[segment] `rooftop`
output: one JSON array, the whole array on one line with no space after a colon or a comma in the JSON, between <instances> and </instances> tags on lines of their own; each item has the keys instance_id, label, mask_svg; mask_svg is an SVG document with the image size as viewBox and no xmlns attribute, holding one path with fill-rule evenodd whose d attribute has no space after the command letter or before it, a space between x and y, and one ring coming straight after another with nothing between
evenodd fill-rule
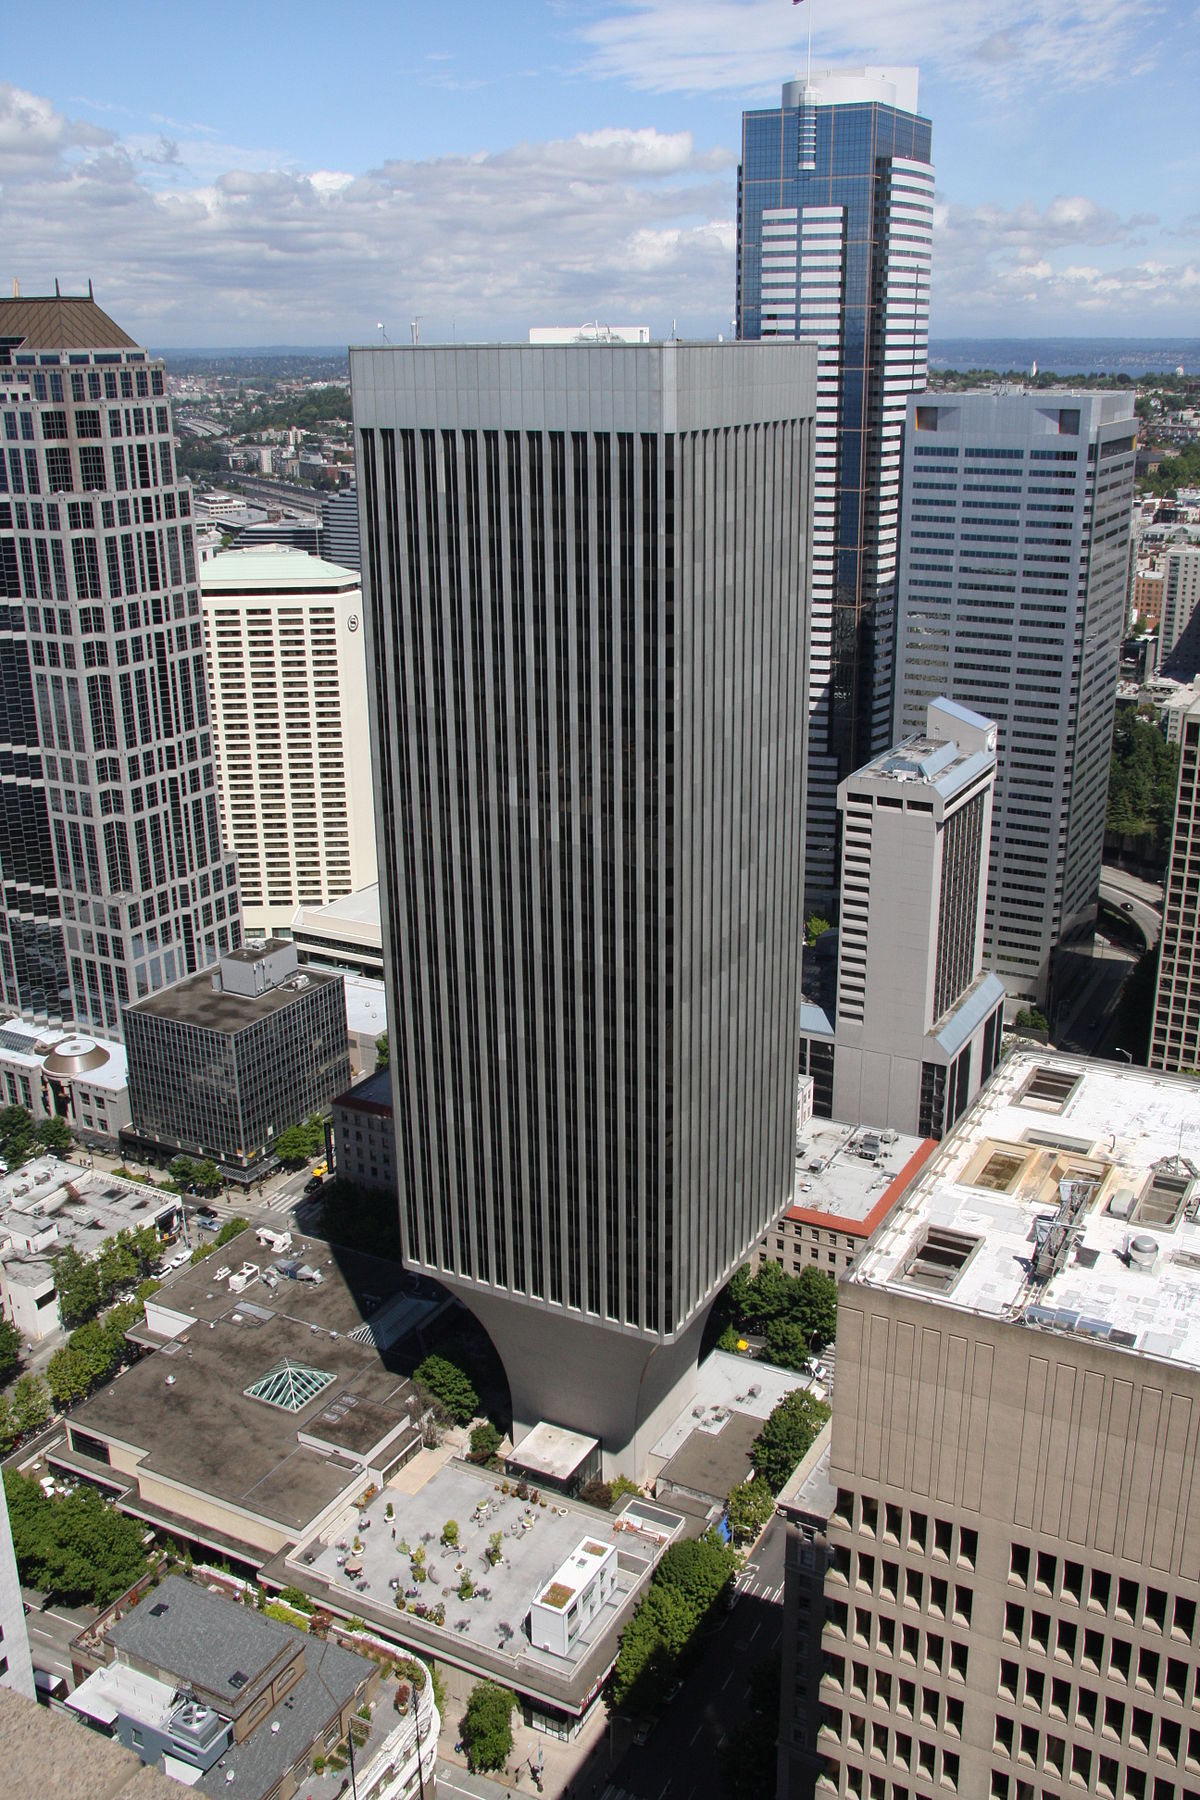
<instances>
[{"instance_id":1,"label":"rooftop","mask_svg":"<svg viewBox=\"0 0 1200 1800\"><path fill-rule=\"evenodd\" d=\"M764 1363L750 1362L741 1356L715 1350L699 1365L695 1394L652 1448L651 1457L662 1462L672 1458L692 1433L717 1434L733 1411L744 1414L754 1421L754 1436L779 1401L795 1389L811 1385L804 1376Z\"/></svg>"},{"instance_id":2,"label":"rooftop","mask_svg":"<svg viewBox=\"0 0 1200 1800\"><path fill-rule=\"evenodd\" d=\"M137 348L136 341L127 335L96 303L90 293L84 296L35 296L0 299L0 339L19 339L24 350Z\"/></svg>"},{"instance_id":3,"label":"rooftop","mask_svg":"<svg viewBox=\"0 0 1200 1800\"><path fill-rule=\"evenodd\" d=\"M263 545L248 549L230 549L215 556L200 568L200 585L204 595L223 595L262 594L281 591L287 594L311 592L338 593L357 591L362 585L359 573L300 550L281 545Z\"/></svg>"},{"instance_id":4,"label":"rooftop","mask_svg":"<svg viewBox=\"0 0 1200 1800\"><path fill-rule=\"evenodd\" d=\"M57 1028L32 1026L15 1016L0 1023L0 1050L4 1063L39 1071L44 1067L47 1073L68 1079L83 1075L97 1089L122 1090L128 1081L124 1046L114 1041L83 1036Z\"/></svg>"},{"instance_id":5,"label":"rooftop","mask_svg":"<svg viewBox=\"0 0 1200 1800\"><path fill-rule=\"evenodd\" d=\"M230 1718L250 1704L265 1676L295 1657L304 1640L292 1627L252 1610L179 1575L168 1575L145 1599L108 1627L104 1635L118 1652L138 1663L153 1667L180 1684L192 1685Z\"/></svg>"},{"instance_id":6,"label":"rooftop","mask_svg":"<svg viewBox=\"0 0 1200 1800\"><path fill-rule=\"evenodd\" d=\"M176 1197L118 1177L44 1155L29 1162L0 1179L0 1253L10 1280L22 1270L26 1280L53 1276L49 1258L71 1245L85 1258L95 1256L104 1240L125 1229L135 1230L176 1213L179 1204Z\"/></svg>"},{"instance_id":7,"label":"rooftop","mask_svg":"<svg viewBox=\"0 0 1200 1800\"><path fill-rule=\"evenodd\" d=\"M262 1251L251 1229L194 1267L186 1267L153 1298L154 1316L179 1334L167 1340L139 1330L138 1342L159 1346L72 1413L72 1427L143 1451L138 1472L177 1488L176 1511L182 1516L208 1496L245 1515L248 1530L262 1520L292 1536L302 1531L330 1504L365 1480L358 1457L364 1448L343 1422L361 1408L381 1437L410 1420L411 1384L386 1366L374 1341L371 1324L413 1285L400 1266L340 1249L335 1260L327 1243L296 1236L286 1259ZM276 1371L284 1360L333 1378L294 1411L251 1396L246 1391ZM220 1270L236 1270L246 1262L260 1266L261 1277L234 1296ZM288 1279L282 1268L314 1265L320 1283ZM301 1436L338 1441L333 1455L302 1443ZM126 1503L143 1511L135 1486Z\"/></svg>"},{"instance_id":8,"label":"rooftop","mask_svg":"<svg viewBox=\"0 0 1200 1800\"><path fill-rule=\"evenodd\" d=\"M929 1154L925 1139L887 1129L874 1129L844 1124L814 1116L805 1124L797 1147L792 1202L784 1216L798 1222L833 1225L855 1235L869 1235L901 1190L915 1172L921 1154Z\"/></svg>"},{"instance_id":9,"label":"rooftop","mask_svg":"<svg viewBox=\"0 0 1200 1800\"><path fill-rule=\"evenodd\" d=\"M293 923L314 931L323 925L355 925L369 928L376 942L381 943L381 915L378 883L373 883L320 907L300 907Z\"/></svg>"},{"instance_id":10,"label":"rooftop","mask_svg":"<svg viewBox=\"0 0 1200 1800\"><path fill-rule=\"evenodd\" d=\"M374 1112L386 1112L390 1117L392 1110L392 1100L390 1068L386 1067L371 1073L351 1088L335 1098L333 1104L353 1110L365 1109Z\"/></svg>"},{"instance_id":11,"label":"rooftop","mask_svg":"<svg viewBox=\"0 0 1200 1800\"><path fill-rule=\"evenodd\" d=\"M128 1007L125 1012L170 1019L193 1027L231 1035L248 1028L263 1018L296 1003L309 990L343 979L340 975L308 967L254 996L234 993L213 985L213 970L200 972L164 988ZM258 961L262 948L245 960Z\"/></svg>"},{"instance_id":12,"label":"rooftop","mask_svg":"<svg viewBox=\"0 0 1200 1800\"><path fill-rule=\"evenodd\" d=\"M1014 1049L953 1132L920 1169L847 1280L971 1312L1104 1341L1118 1349L1200 1369L1200 1084L1194 1079L1027 1048Z\"/></svg>"},{"instance_id":13,"label":"rooftop","mask_svg":"<svg viewBox=\"0 0 1200 1800\"><path fill-rule=\"evenodd\" d=\"M567 1481L598 1447L598 1439L542 1420L526 1434L507 1459L510 1466L518 1466L531 1474L560 1482Z\"/></svg>"},{"instance_id":14,"label":"rooftop","mask_svg":"<svg viewBox=\"0 0 1200 1800\"><path fill-rule=\"evenodd\" d=\"M992 722L951 700L940 698L929 705L927 729L891 747L854 772L846 784L852 790L920 786L947 803L995 766L996 727Z\"/></svg>"}]
</instances>

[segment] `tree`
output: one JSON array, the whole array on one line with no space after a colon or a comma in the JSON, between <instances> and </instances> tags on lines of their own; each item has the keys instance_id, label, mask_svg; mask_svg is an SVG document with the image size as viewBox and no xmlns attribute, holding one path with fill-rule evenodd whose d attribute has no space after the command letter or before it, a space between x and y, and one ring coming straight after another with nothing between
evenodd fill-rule
<instances>
[{"instance_id":1,"label":"tree","mask_svg":"<svg viewBox=\"0 0 1200 1800\"><path fill-rule=\"evenodd\" d=\"M19 1437L26 1437L42 1429L50 1417L51 1409L49 1396L44 1381L31 1374L25 1374L18 1379L11 1391L10 1400L12 1421Z\"/></svg>"},{"instance_id":2,"label":"tree","mask_svg":"<svg viewBox=\"0 0 1200 1800\"><path fill-rule=\"evenodd\" d=\"M805 927L805 936L806 944L810 947L816 944L817 939L832 929L830 921L822 915L814 913L807 919Z\"/></svg>"},{"instance_id":3,"label":"tree","mask_svg":"<svg viewBox=\"0 0 1200 1800\"><path fill-rule=\"evenodd\" d=\"M810 1265L793 1279L791 1318L816 1349L820 1349L833 1340L836 1334L837 1297L836 1281L828 1274Z\"/></svg>"},{"instance_id":4,"label":"tree","mask_svg":"<svg viewBox=\"0 0 1200 1800\"><path fill-rule=\"evenodd\" d=\"M219 1191L222 1185L222 1179L217 1164L211 1159L206 1158L196 1163L193 1169L193 1186L198 1193L207 1195Z\"/></svg>"},{"instance_id":5,"label":"tree","mask_svg":"<svg viewBox=\"0 0 1200 1800\"><path fill-rule=\"evenodd\" d=\"M390 1051L388 1034L385 1030L376 1040L376 1061L375 1066L376 1072L388 1067L390 1063Z\"/></svg>"},{"instance_id":6,"label":"tree","mask_svg":"<svg viewBox=\"0 0 1200 1800\"><path fill-rule=\"evenodd\" d=\"M170 1180L178 1192L187 1193L194 1180L194 1162L189 1156L179 1155L172 1159L169 1170Z\"/></svg>"},{"instance_id":7,"label":"tree","mask_svg":"<svg viewBox=\"0 0 1200 1800\"><path fill-rule=\"evenodd\" d=\"M473 1687L462 1724L462 1736L473 1771L494 1771L502 1768L513 1748L511 1721L515 1700L510 1691L492 1682L482 1682Z\"/></svg>"},{"instance_id":8,"label":"tree","mask_svg":"<svg viewBox=\"0 0 1200 1800\"><path fill-rule=\"evenodd\" d=\"M310 1154L307 1135L302 1126L293 1126L280 1133L274 1141L274 1151L279 1160L287 1166L298 1166L307 1161Z\"/></svg>"},{"instance_id":9,"label":"tree","mask_svg":"<svg viewBox=\"0 0 1200 1800\"><path fill-rule=\"evenodd\" d=\"M485 1420L472 1430L470 1438L470 1460L477 1463L486 1464L496 1456L501 1442L501 1434L490 1420Z\"/></svg>"},{"instance_id":10,"label":"tree","mask_svg":"<svg viewBox=\"0 0 1200 1800\"><path fill-rule=\"evenodd\" d=\"M732 1488L727 1501L726 1516L734 1542L739 1545L754 1541L774 1512L774 1496L767 1483L756 1475Z\"/></svg>"},{"instance_id":11,"label":"tree","mask_svg":"<svg viewBox=\"0 0 1200 1800\"><path fill-rule=\"evenodd\" d=\"M464 1370L446 1358L432 1353L418 1365L414 1372L414 1379L431 1394L460 1426L469 1423L479 1409L478 1394Z\"/></svg>"},{"instance_id":12,"label":"tree","mask_svg":"<svg viewBox=\"0 0 1200 1800\"><path fill-rule=\"evenodd\" d=\"M740 1560L736 1552L722 1542L715 1531L709 1530L699 1539L671 1545L653 1576L650 1588L623 1633L612 1677L612 1699L617 1706L643 1711L652 1709L660 1700L701 1624L735 1573Z\"/></svg>"},{"instance_id":13,"label":"tree","mask_svg":"<svg viewBox=\"0 0 1200 1800\"><path fill-rule=\"evenodd\" d=\"M778 1653L751 1667L749 1678L749 1697L751 1717L738 1725L721 1750L720 1761L724 1790L727 1800L760 1800L760 1796L773 1792L775 1788L781 1677L781 1657Z\"/></svg>"},{"instance_id":14,"label":"tree","mask_svg":"<svg viewBox=\"0 0 1200 1800\"><path fill-rule=\"evenodd\" d=\"M101 1300L100 1276L97 1262L83 1259L74 1247L69 1245L52 1261L62 1323L69 1328L85 1322L98 1311Z\"/></svg>"},{"instance_id":15,"label":"tree","mask_svg":"<svg viewBox=\"0 0 1200 1800\"><path fill-rule=\"evenodd\" d=\"M807 1391L797 1389L783 1398L773 1410L754 1443L753 1454L756 1475L767 1483L772 1493L778 1494L806 1453L830 1415L829 1405L817 1400Z\"/></svg>"},{"instance_id":16,"label":"tree","mask_svg":"<svg viewBox=\"0 0 1200 1800\"><path fill-rule=\"evenodd\" d=\"M459 1536L459 1527L457 1521L453 1519L447 1519L443 1525L441 1535L441 1541L444 1547L457 1547Z\"/></svg>"},{"instance_id":17,"label":"tree","mask_svg":"<svg viewBox=\"0 0 1200 1800\"><path fill-rule=\"evenodd\" d=\"M95 1489L82 1484L70 1495L52 1500L45 1495L36 1481L6 1470L4 1484L20 1578L24 1583L55 1594L70 1604L108 1605L137 1579L147 1566L140 1527L116 1511Z\"/></svg>"},{"instance_id":18,"label":"tree","mask_svg":"<svg viewBox=\"0 0 1200 1800\"><path fill-rule=\"evenodd\" d=\"M1039 1008L1019 1008L1014 1019L1014 1024L1017 1029L1025 1029L1044 1032L1048 1031L1048 1021L1046 1016Z\"/></svg>"},{"instance_id":19,"label":"tree","mask_svg":"<svg viewBox=\"0 0 1200 1800\"><path fill-rule=\"evenodd\" d=\"M22 1106L8 1105L0 1109L0 1155L12 1169L26 1160L33 1151L36 1143L33 1118L30 1112Z\"/></svg>"},{"instance_id":20,"label":"tree","mask_svg":"<svg viewBox=\"0 0 1200 1800\"><path fill-rule=\"evenodd\" d=\"M213 1248L220 1248L249 1228L249 1221L244 1217L236 1215L225 1222L217 1233L213 1242Z\"/></svg>"},{"instance_id":21,"label":"tree","mask_svg":"<svg viewBox=\"0 0 1200 1800\"><path fill-rule=\"evenodd\" d=\"M141 1266L131 1232L122 1231L102 1243L96 1258L96 1265L99 1283L99 1298L101 1302L109 1301L119 1291L135 1286L141 1274Z\"/></svg>"},{"instance_id":22,"label":"tree","mask_svg":"<svg viewBox=\"0 0 1200 1800\"><path fill-rule=\"evenodd\" d=\"M56 1115L40 1120L35 1128L34 1135L39 1145L59 1157L65 1156L71 1147L72 1139L69 1127L63 1118Z\"/></svg>"},{"instance_id":23,"label":"tree","mask_svg":"<svg viewBox=\"0 0 1200 1800\"><path fill-rule=\"evenodd\" d=\"M20 1336L14 1324L6 1318L0 1318L0 1385L4 1385L16 1374L20 1364L20 1353L21 1343Z\"/></svg>"}]
</instances>

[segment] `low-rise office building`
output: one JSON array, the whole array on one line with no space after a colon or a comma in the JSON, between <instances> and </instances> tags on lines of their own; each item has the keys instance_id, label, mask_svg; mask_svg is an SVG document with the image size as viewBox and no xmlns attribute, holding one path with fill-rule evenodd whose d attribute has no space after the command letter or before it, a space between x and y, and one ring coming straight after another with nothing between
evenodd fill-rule
<instances>
[{"instance_id":1,"label":"low-rise office building","mask_svg":"<svg viewBox=\"0 0 1200 1800\"><path fill-rule=\"evenodd\" d=\"M414 1388L382 1360L392 1345L431 1318L442 1301L427 1298L401 1267L376 1259L296 1236L283 1252L266 1253L249 1229L200 1265L185 1268L146 1303L145 1325L130 1334L150 1353L71 1413L66 1442L50 1452L55 1468L107 1490L121 1510L197 1547L253 1570L356 1499L368 1484L380 1485L420 1448L422 1410Z\"/></svg>"},{"instance_id":2,"label":"low-rise office building","mask_svg":"<svg viewBox=\"0 0 1200 1800\"><path fill-rule=\"evenodd\" d=\"M272 1143L281 1132L322 1110L348 1085L350 1075L345 1004L341 977L315 970L300 971L294 946L280 939L248 944L222 957L217 973L192 976L125 1009L133 1141L169 1158L179 1153L211 1158L234 1180L248 1181L273 1162Z\"/></svg>"},{"instance_id":3,"label":"low-rise office building","mask_svg":"<svg viewBox=\"0 0 1200 1800\"><path fill-rule=\"evenodd\" d=\"M764 1236L755 1255L756 1266L766 1259L780 1265L788 1274L798 1275L811 1265L837 1280L853 1263L913 1175L932 1151L935 1142L914 1135L844 1124L813 1117L798 1140L792 1203Z\"/></svg>"},{"instance_id":4,"label":"low-rise office building","mask_svg":"<svg viewBox=\"0 0 1200 1800\"><path fill-rule=\"evenodd\" d=\"M104 1242L122 1231L135 1231L150 1225L162 1236L170 1232L179 1220L181 1203L177 1197L48 1155L27 1163L0 1179L0 1311L15 1325L25 1342L37 1343L62 1325L53 1260L70 1247L85 1260L95 1258Z\"/></svg>"},{"instance_id":5,"label":"low-rise office building","mask_svg":"<svg viewBox=\"0 0 1200 1800\"><path fill-rule=\"evenodd\" d=\"M7 1104L23 1106L37 1122L52 1117L62 1117L79 1140L97 1147L113 1147L130 1121L126 1052L119 1042L66 1032L59 1028L34 1026L16 1017L0 1023L0 1081Z\"/></svg>"},{"instance_id":6,"label":"low-rise office building","mask_svg":"<svg viewBox=\"0 0 1200 1800\"><path fill-rule=\"evenodd\" d=\"M355 1086L335 1098L332 1112L337 1175L360 1187L398 1194L396 1171L395 1142L390 1069L386 1067L367 1076Z\"/></svg>"},{"instance_id":7,"label":"low-rise office building","mask_svg":"<svg viewBox=\"0 0 1200 1800\"><path fill-rule=\"evenodd\" d=\"M321 906L299 906L291 922L290 934L302 963L383 980L382 933L378 882Z\"/></svg>"}]
</instances>

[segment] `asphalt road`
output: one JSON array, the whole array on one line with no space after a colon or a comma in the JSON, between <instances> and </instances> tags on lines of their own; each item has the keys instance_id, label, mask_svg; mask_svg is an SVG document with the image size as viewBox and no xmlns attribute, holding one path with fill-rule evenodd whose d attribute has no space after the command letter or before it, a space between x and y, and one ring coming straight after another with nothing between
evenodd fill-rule
<instances>
[{"instance_id":1,"label":"asphalt road","mask_svg":"<svg viewBox=\"0 0 1200 1800\"><path fill-rule=\"evenodd\" d=\"M1149 946L1157 942L1161 932L1162 916L1162 889L1160 885L1145 881L1124 871L1105 866L1102 872L1099 890L1101 900L1118 909L1136 926Z\"/></svg>"},{"instance_id":2,"label":"asphalt road","mask_svg":"<svg viewBox=\"0 0 1200 1800\"><path fill-rule=\"evenodd\" d=\"M72 1680L72 1673L69 1646L74 1637L97 1617L96 1610L52 1606L44 1611L31 1610L25 1618L31 1656L34 1667Z\"/></svg>"},{"instance_id":3,"label":"asphalt road","mask_svg":"<svg viewBox=\"0 0 1200 1800\"><path fill-rule=\"evenodd\" d=\"M738 1582L739 1598L735 1608L712 1629L698 1662L643 1747L630 1743L624 1726L625 1750L616 1745L614 1766L595 1788L582 1783L576 1788L582 1800L593 1793L608 1800L709 1800L720 1791L719 1754L722 1744L749 1713L749 1673L755 1665L779 1650L782 1627L785 1527L781 1518L773 1517Z\"/></svg>"}]
</instances>

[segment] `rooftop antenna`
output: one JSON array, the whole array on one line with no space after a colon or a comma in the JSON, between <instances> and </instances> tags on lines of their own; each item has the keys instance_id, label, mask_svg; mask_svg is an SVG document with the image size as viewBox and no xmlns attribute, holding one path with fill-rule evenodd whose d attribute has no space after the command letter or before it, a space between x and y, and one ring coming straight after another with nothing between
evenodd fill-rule
<instances>
[{"instance_id":1,"label":"rooftop antenna","mask_svg":"<svg viewBox=\"0 0 1200 1800\"><path fill-rule=\"evenodd\" d=\"M807 54L806 88L811 87L811 62L812 40L812 27L813 13L815 9L815 0L809 0L808 11L808 31ZM793 4L797 4L800 0L793 0Z\"/></svg>"},{"instance_id":2,"label":"rooftop antenna","mask_svg":"<svg viewBox=\"0 0 1200 1800\"><path fill-rule=\"evenodd\" d=\"M419 345L419 326L421 315L413 316L410 322L410 328L412 343L414 346Z\"/></svg>"},{"instance_id":3,"label":"rooftop antenna","mask_svg":"<svg viewBox=\"0 0 1200 1800\"><path fill-rule=\"evenodd\" d=\"M378 321L376 328L381 335L381 339L384 344L389 344L390 341L387 335L383 321Z\"/></svg>"}]
</instances>

